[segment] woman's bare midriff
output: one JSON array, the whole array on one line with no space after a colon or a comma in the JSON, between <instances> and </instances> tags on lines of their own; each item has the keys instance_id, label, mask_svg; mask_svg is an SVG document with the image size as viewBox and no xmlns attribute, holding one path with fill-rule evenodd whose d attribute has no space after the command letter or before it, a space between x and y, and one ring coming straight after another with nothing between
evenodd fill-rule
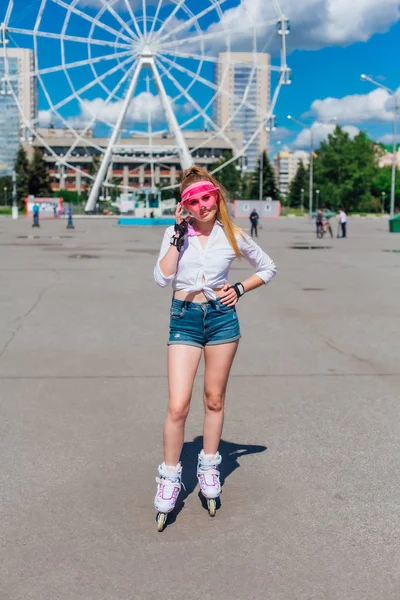
<instances>
[{"instance_id":1,"label":"woman's bare midriff","mask_svg":"<svg viewBox=\"0 0 400 600\"><path fill-rule=\"evenodd\" d=\"M199 303L208 302L210 299L206 297L203 292L195 292L189 293L182 290L174 292L174 298L182 301ZM219 297L222 290L222 288L218 288L213 290L217 298Z\"/></svg>"}]
</instances>

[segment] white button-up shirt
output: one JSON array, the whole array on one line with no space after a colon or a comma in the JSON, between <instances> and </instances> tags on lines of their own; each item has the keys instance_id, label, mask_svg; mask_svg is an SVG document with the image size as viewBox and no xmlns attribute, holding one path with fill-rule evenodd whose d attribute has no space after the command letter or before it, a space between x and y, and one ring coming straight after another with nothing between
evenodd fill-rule
<instances>
[{"instance_id":1,"label":"white button-up shirt","mask_svg":"<svg viewBox=\"0 0 400 600\"><path fill-rule=\"evenodd\" d=\"M224 286L227 281L230 267L236 256L225 234L223 225L217 220L204 248L202 246L197 236L186 237L184 248L179 257L176 273L168 277L164 275L160 267L160 262L166 254L170 246L170 241L174 233L174 226L169 227L165 232L158 261L154 270L154 277L157 284L163 288L172 283L173 291L181 290L190 293L203 292L208 299L215 300L216 296L213 290ZM242 255L256 271L257 276L266 284L276 275L276 268L274 263L268 255L246 234L235 234Z\"/></svg>"}]
</instances>

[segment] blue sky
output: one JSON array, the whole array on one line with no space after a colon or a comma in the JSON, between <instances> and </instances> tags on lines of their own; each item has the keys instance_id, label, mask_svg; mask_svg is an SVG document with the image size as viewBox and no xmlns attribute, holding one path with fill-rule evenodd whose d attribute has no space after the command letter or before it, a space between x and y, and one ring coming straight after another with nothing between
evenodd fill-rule
<instances>
[{"instance_id":1,"label":"blue sky","mask_svg":"<svg viewBox=\"0 0 400 600\"><path fill-rule=\"evenodd\" d=\"M274 55L273 64L279 64L278 47L274 35L275 27L261 24L278 16L279 8L291 21L291 31L288 41L288 63L293 72L293 84L281 90L276 110L278 128L273 137L271 149L309 147L309 130L303 130L286 118L289 113L312 127L317 141L323 138L333 127L334 121L346 127L353 136L361 128L374 139L386 141L390 140L392 112L389 95L359 78L363 72L394 90L400 86L399 68L400 0L355 0L351 3L345 0L283 0L279 3L272 0L219 0L221 13L211 10L200 19L199 25L209 36L204 51L210 58L225 50L226 30L230 31L233 50L251 50L251 24L257 22L257 47L261 49L272 34L272 42L264 47ZM107 90L113 89L125 72L123 67L103 80L104 87L96 85L81 93L81 103L74 100L59 109L59 113L72 125L81 126L94 114L113 125L122 102L117 96L106 105ZM147 129L149 106L154 129L164 128L164 118L154 83L150 81L147 88L144 72L138 83L136 98L131 107L126 131ZM70 70L70 83L62 72L44 75L43 80L54 105L71 93L71 82L77 90L93 79L93 73L89 66ZM197 114L196 108L167 75L172 57L164 54L162 75L167 94L172 98L178 95L175 106L180 124ZM91 22L104 4L103 0L80 0L76 7L89 17L87 21L77 14L71 15L66 34L87 38ZM188 93L193 101L204 108L213 96L212 88L200 82L193 84L193 77L175 67L169 73ZM99 18L103 28L95 28L94 38L107 44L115 41L116 37L104 28L122 31L117 52L127 53L129 34L108 11ZM40 1L15 0L10 27L33 28ZM59 33L67 13L60 0L48 0L40 30ZM108 0L114 11L135 31L127 7L128 1L141 29L144 0ZM39 68L47 68L61 64L61 54L58 40L40 39ZM188 12L178 11L169 26L169 31L179 28L191 11L197 14L210 6L210 0L185 0ZM170 15L173 5L169 0L146 0L146 10L151 17L159 6L160 21L154 30ZM199 54L199 42L181 44L182 38L199 36L195 30L179 30L175 37L179 42L178 52ZM67 42L65 61L69 63L87 58L87 48L83 43ZM33 38L13 32L11 43L31 48ZM200 63L195 59L177 57L177 65L194 72ZM100 61L93 65L99 77L118 63ZM111 46L93 45L92 59L100 58L110 52ZM39 107L44 121L50 117L48 102L41 90ZM213 80L214 63L205 62L200 73L205 80ZM203 127L204 119L194 119L189 128ZM0 0L1 19L5 13L9 0ZM134 64L124 55L119 61L127 60L126 69ZM206 113L210 119L214 116L210 107ZM126 88L121 87L121 99ZM274 77L272 89L277 84ZM67 5L73 0L64 0Z\"/></svg>"}]
</instances>

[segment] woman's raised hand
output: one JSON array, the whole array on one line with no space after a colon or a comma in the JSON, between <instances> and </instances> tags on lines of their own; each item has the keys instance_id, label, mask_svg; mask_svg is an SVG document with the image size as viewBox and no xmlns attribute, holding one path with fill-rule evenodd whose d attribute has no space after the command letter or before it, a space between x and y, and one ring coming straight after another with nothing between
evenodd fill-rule
<instances>
[{"instance_id":1,"label":"woman's raised hand","mask_svg":"<svg viewBox=\"0 0 400 600\"><path fill-rule=\"evenodd\" d=\"M183 220L182 213L183 215L183 207L182 203L178 203L176 209L175 215L176 223L179 225Z\"/></svg>"}]
</instances>

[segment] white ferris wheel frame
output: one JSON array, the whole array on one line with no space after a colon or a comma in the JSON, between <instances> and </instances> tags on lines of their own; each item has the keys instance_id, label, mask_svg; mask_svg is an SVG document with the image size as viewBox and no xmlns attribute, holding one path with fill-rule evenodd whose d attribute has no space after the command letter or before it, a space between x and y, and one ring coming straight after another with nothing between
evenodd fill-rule
<instances>
[{"instance_id":1,"label":"white ferris wheel frame","mask_svg":"<svg viewBox=\"0 0 400 600\"><path fill-rule=\"evenodd\" d=\"M215 132L193 149L192 154L215 137L221 137L233 147L232 157L213 170L213 174L241 158L265 128L273 129L274 113L281 87L291 83L291 72L287 64L286 37L290 30L288 18L281 11L278 0L272 0L278 15L276 19L254 24L252 32L252 53L257 54L257 28L274 24L281 39L280 65L267 67L279 73L279 79L274 91L268 114L260 114L259 108L248 101L250 86L260 66L254 61L245 92L240 98L222 89L230 64L243 64L230 59L223 61L224 70L219 86L199 75L204 62L210 62L216 65L221 63L220 58L205 54L204 42L221 36L221 32L203 33L198 21L209 12L216 11L223 26L229 58L231 35L248 32L248 23L241 29L225 28L221 6L228 0L210 0L208 7L195 14L185 5L186 0L171 0L176 5L157 31L156 27L163 0L158 0L155 16L147 16L146 0L142 0L142 15L138 18L134 13L129 0L122 0L130 19L125 21L114 8L115 0L100 0L102 6L95 17L77 8L80 0L41 0L34 27L30 30L9 26L15 0L9 0L4 22L0 24L0 43L5 61L5 87L18 106L23 130L29 134L30 139L36 138L63 169L68 168L92 180L93 184L85 208L89 212L94 210L101 187L115 187L127 191L135 189L130 186L112 184L108 182L107 172L117 149L123 148L118 142L142 69L149 68L153 77L166 118L169 130L173 135L176 145L166 148L172 155L178 154L182 168L186 169L194 163L182 131L188 125L200 118ZM37 78L52 114L56 115L64 127L72 132L75 138L66 155L60 157L35 128L39 121L30 122L26 119L19 98L15 92L9 72L7 48L11 34L31 35L33 43L35 69L23 76ZM81 94L98 84L107 94L104 105L108 105L117 98L124 102L115 125L102 121L113 128L106 149L84 136L99 118L93 111L83 130L78 131L57 111L74 99L83 104ZM226 132L238 113L244 107L248 107L260 116L259 126L241 148L235 147ZM69 162L74 150L80 142L95 149L103 156L97 173L94 177ZM61 47L61 65L41 69L39 63L38 38L58 39ZM234 97L238 102L230 118L222 127L218 126L207 113L218 95ZM71 94L54 104L41 76L60 71L64 73L71 89ZM40 27L46 5L52 3L66 9L67 13L60 33L42 31ZM88 59L65 63L65 41L86 45L88 49ZM90 35L86 38L66 34L72 14L91 23ZM94 79L77 90L67 70L89 65L93 73ZM184 98L197 113L179 125L173 106L177 98ZM214 93L211 98L203 108L189 92L198 81ZM152 132L151 114L149 110L148 121L149 157L144 158L146 163L150 163L153 188L154 184L154 164L161 160L153 158L153 136L168 131ZM193 71L168 57L198 59L198 68ZM169 32L167 26L181 9L189 18ZM115 52L93 58L90 50L96 45L108 46ZM197 41L200 45L200 54L180 52L179 46ZM103 82L105 78L121 70L123 74L111 91ZM115 36L115 40L100 40L93 37L96 26ZM95 64L117 59L117 65L99 75ZM171 101L166 92L163 78L168 79L179 92ZM172 73L173 68L191 78L191 83L185 88ZM110 13L120 26L120 31L100 20L104 13ZM174 39L176 35L193 25L197 32L189 37ZM130 81L123 99L118 96L119 90L126 81ZM146 89L149 93L149 80L147 76ZM147 19L153 19L149 28ZM163 189L170 189L177 186L169 186ZM164 156L163 161L171 157Z\"/></svg>"}]
</instances>

